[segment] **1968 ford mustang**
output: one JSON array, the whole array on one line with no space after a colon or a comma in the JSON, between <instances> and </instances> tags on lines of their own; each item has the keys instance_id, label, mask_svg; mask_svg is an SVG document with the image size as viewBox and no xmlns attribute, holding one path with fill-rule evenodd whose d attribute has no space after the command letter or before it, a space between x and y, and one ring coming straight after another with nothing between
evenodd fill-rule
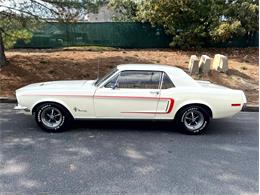
<instances>
[{"instance_id":1,"label":"1968 ford mustang","mask_svg":"<svg viewBox=\"0 0 260 195\"><path fill-rule=\"evenodd\" d=\"M29 114L33 114L38 125L43 129L49 132L59 132L66 129L73 119L142 119L165 120L174 120L179 128L185 133L194 134L198 134L204 132L208 126L210 119L214 119L232 116L240 111L246 102L246 98L243 91L230 89L222 86L216 85L206 81L195 81L181 69L174 67L163 65L131 64L119 65L103 78L95 80L58 81L38 83L32 84L21 88L16 91L16 96L19 104L14 108L23 110Z\"/></svg>"}]
</instances>

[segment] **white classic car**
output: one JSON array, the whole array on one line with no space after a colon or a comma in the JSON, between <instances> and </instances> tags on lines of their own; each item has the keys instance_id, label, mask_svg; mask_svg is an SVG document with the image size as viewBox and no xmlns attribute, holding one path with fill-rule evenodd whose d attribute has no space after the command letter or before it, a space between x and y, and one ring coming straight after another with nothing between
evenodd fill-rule
<instances>
[{"instance_id":1,"label":"white classic car","mask_svg":"<svg viewBox=\"0 0 260 195\"><path fill-rule=\"evenodd\" d=\"M205 131L209 123L210 119L214 119L232 116L240 111L246 102L246 98L243 91L230 89L222 86L216 85L206 81L198 81L194 80L182 70L175 67L163 65L135 64L128 64L124 65L119 65L103 78L95 80L55 81L51 82L35 83L16 90L16 94L18 105L14 108L23 110L29 114L33 114L38 125L43 129L49 132L58 132L66 129L73 119L141 119L164 120L174 120L180 129L186 133L191 134L198 134Z\"/></svg>"}]
</instances>

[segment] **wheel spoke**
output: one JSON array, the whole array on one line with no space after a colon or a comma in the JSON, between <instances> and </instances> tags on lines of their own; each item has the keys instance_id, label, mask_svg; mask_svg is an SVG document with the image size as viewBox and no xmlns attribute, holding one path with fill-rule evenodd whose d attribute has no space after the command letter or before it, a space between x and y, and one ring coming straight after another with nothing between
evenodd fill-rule
<instances>
[{"instance_id":1,"label":"wheel spoke","mask_svg":"<svg viewBox=\"0 0 260 195\"><path fill-rule=\"evenodd\" d=\"M192 120L192 118L186 116L185 119Z\"/></svg>"},{"instance_id":2,"label":"wheel spoke","mask_svg":"<svg viewBox=\"0 0 260 195\"><path fill-rule=\"evenodd\" d=\"M199 115L198 115L194 118L195 120L199 118Z\"/></svg>"},{"instance_id":3,"label":"wheel spoke","mask_svg":"<svg viewBox=\"0 0 260 195\"><path fill-rule=\"evenodd\" d=\"M192 119L194 119L194 114L195 113L191 112Z\"/></svg>"}]
</instances>

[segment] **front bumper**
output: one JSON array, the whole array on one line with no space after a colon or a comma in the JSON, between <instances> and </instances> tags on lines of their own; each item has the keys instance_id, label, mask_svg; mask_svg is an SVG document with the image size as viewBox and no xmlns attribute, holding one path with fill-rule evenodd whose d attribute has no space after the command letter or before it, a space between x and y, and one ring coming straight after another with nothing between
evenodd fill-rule
<instances>
[{"instance_id":1,"label":"front bumper","mask_svg":"<svg viewBox=\"0 0 260 195\"><path fill-rule=\"evenodd\" d=\"M30 109L26 107L22 106L18 104L18 105L13 108L16 110L21 110L25 112L30 112Z\"/></svg>"}]
</instances>

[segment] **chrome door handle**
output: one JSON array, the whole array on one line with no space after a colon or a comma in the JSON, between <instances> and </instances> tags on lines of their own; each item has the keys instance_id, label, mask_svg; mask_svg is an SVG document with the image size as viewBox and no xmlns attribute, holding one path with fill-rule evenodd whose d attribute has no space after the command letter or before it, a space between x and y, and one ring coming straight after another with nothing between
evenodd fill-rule
<instances>
[{"instance_id":1,"label":"chrome door handle","mask_svg":"<svg viewBox=\"0 0 260 195\"><path fill-rule=\"evenodd\" d=\"M150 93L154 95L159 95L159 91L151 91Z\"/></svg>"}]
</instances>

